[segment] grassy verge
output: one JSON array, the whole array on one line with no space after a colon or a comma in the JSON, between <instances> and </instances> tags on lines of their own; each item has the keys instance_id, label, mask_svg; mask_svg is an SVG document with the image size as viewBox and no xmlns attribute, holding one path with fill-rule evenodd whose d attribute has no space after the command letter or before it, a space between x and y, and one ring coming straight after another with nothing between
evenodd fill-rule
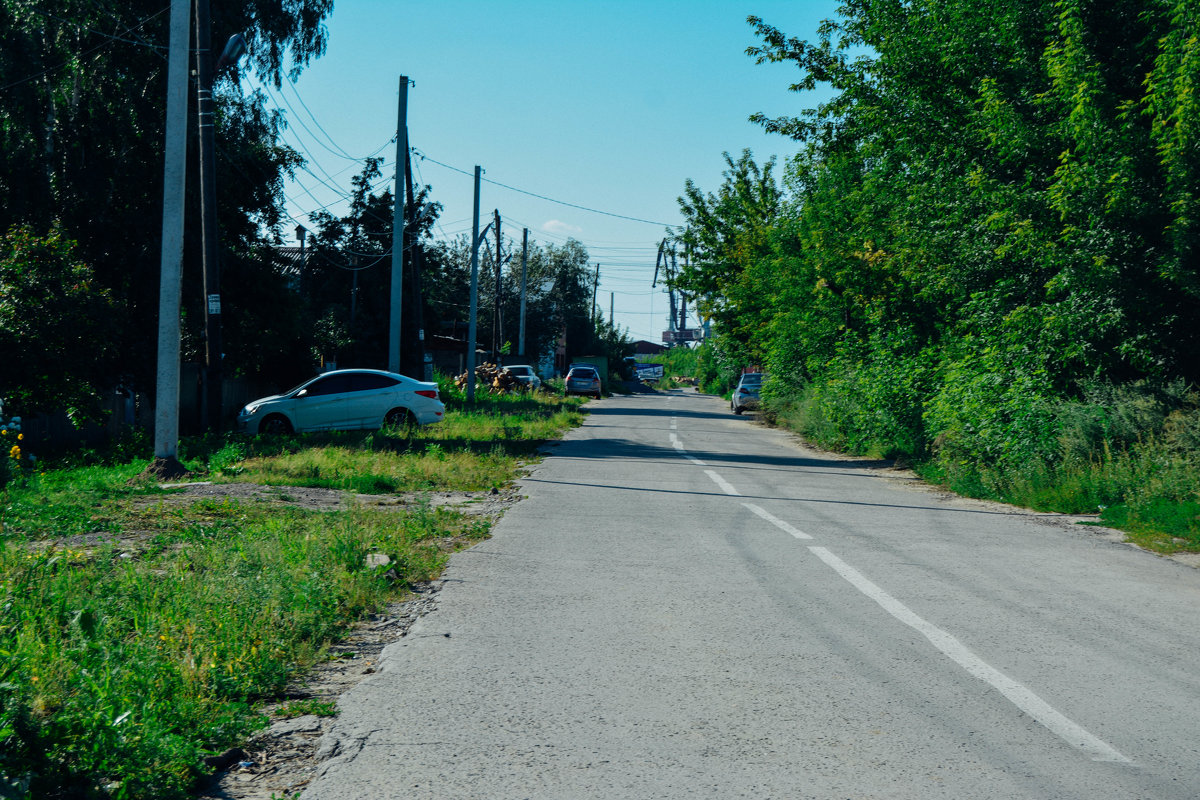
<instances>
[{"instance_id":1,"label":"grassy verge","mask_svg":"<svg viewBox=\"0 0 1200 800\"><path fill-rule=\"evenodd\" d=\"M257 708L324 655L325 649L358 618L402 596L408 585L437 576L451 551L486 536L488 522L424 504L403 513L355 507L321 512L227 499L177 503L155 484L137 480L147 459L56 468L8 486L0 502L0 797L184 798L205 773L202 757L237 744L266 721ZM372 492L475 491L505 485L539 443L580 420L576 401L485 398L468 409L454 402L444 424L415 431L249 439L232 436L187 442L185 464L217 481L250 481ZM370 567L366 555L387 554L387 567Z\"/></svg>"},{"instance_id":2,"label":"grassy verge","mask_svg":"<svg viewBox=\"0 0 1200 800\"><path fill-rule=\"evenodd\" d=\"M1125 531L1130 541L1161 554L1200 552L1200 410L1190 395L1166 404L1155 400L1149 390L1139 387L1109 387L1081 400L1059 402L1048 415L1054 437L1051 457L999 455L992 457L969 456L945 446L922 446L910 420L896 418L890 407L867 409L820 386L795 395L771 398L765 416L771 423L796 431L814 443L830 449L881 458L904 458L924 479L965 496L1000 501L1036 510L1073 514L1098 514L1100 523ZM1011 434L1016 437L1021 431L1014 423Z\"/></svg>"},{"instance_id":3,"label":"grassy verge","mask_svg":"<svg viewBox=\"0 0 1200 800\"><path fill-rule=\"evenodd\" d=\"M1072 514L1098 514L1100 524L1124 531L1131 542L1160 554L1200 553L1200 469L1192 459L1183 457L1159 441L1149 441L1127 449L1102 452L1087 460L1067 460L1053 467L1037 464L996 469L967 465L954 468L932 459L918 463L916 469L923 478L967 496L996 500L1036 510Z\"/></svg>"}]
</instances>

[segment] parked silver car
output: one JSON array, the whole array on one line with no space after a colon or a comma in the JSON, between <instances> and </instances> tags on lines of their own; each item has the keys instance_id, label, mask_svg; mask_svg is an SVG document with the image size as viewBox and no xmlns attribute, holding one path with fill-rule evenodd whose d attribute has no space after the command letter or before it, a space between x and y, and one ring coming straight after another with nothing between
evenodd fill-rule
<instances>
[{"instance_id":1,"label":"parked silver car","mask_svg":"<svg viewBox=\"0 0 1200 800\"><path fill-rule=\"evenodd\" d=\"M741 377L731 396L731 409L734 414L740 414L746 410L751 410L758 407L759 403L761 386L765 377L765 373L744 373Z\"/></svg>"},{"instance_id":2,"label":"parked silver car","mask_svg":"<svg viewBox=\"0 0 1200 800\"><path fill-rule=\"evenodd\" d=\"M541 387L541 381L533 367L529 365L508 365L503 368L511 372L513 376L527 388L531 390L535 390Z\"/></svg>"},{"instance_id":3,"label":"parked silver car","mask_svg":"<svg viewBox=\"0 0 1200 800\"><path fill-rule=\"evenodd\" d=\"M386 426L435 424L444 418L445 408L439 397L437 383L418 381L403 375L378 370L355 369L331 371L310 380L284 394L258 399L246 405L237 416L238 430L249 433L283 433L328 430L377 429Z\"/></svg>"},{"instance_id":4,"label":"parked silver car","mask_svg":"<svg viewBox=\"0 0 1200 800\"><path fill-rule=\"evenodd\" d=\"M594 396L597 400L601 398L601 380L599 374L595 368L590 366L573 366L567 374L565 381L565 392L568 396L574 394Z\"/></svg>"}]
</instances>

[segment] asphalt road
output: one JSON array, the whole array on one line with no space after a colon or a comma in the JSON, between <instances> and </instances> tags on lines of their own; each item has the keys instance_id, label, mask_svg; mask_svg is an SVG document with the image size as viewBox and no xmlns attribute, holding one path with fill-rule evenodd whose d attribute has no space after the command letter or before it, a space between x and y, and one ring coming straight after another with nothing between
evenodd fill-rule
<instances>
[{"instance_id":1,"label":"asphalt road","mask_svg":"<svg viewBox=\"0 0 1200 800\"><path fill-rule=\"evenodd\" d=\"M1200 572L1059 520L941 495L863 463L808 451L786 434L731 415L723 402L689 392L606 399L521 484L527 496L496 525L493 538L452 558L437 609L384 655L383 669L342 698L323 773L302 795L307 800L354 798L889 798L1119 799L1200 798Z\"/></svg>"}]
</instances>

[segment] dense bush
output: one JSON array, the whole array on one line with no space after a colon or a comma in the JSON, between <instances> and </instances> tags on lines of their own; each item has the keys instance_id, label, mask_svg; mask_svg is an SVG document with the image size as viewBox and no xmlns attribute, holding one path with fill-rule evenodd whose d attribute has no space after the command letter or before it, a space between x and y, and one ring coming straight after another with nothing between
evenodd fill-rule
<instances>
[{"instance_id":1,"label":"dense bush","mask_svg":"<svg viewBox=\"0 0 1200 800\"><path fill-rule=\"evenodd\" d=\"M736 368L763 361L772 377L763 391L767 412L831 446L922 460L926 474L972 493L1076 510L1119 507L1133 522L1193 503L1200 423L1186 387L1200 380L1200 213L1195 96L1200 95L1200 63L1193 56L1200 27L1189 0L1023 0L1019 3L931 0L901 4L869 0L843 4L812 41L791 38L759 18L749 19L763 43L748 51L760 61L798 66L797 92L828 84L826 99L797 115L753 119L799 143L777 179L774 162L726 155L724 181L710 194L687 182L680 204L692 257L678 280L719 333L698 366L703 383L724 388Z\"/></svg>"}]
</instances>

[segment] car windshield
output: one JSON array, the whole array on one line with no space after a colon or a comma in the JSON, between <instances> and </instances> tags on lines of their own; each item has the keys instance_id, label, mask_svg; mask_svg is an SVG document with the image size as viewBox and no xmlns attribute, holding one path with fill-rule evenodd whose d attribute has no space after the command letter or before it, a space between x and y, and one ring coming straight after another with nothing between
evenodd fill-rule
<instances>
[{"instance_id":1,"label":"car windshield","mask_svg":"<svg viewBox=\"0 0 1200 800\"><path fill-rule=\"evenodd\" d=\"M741 378L741 384L744 385L755 385L753 386L761 385L764 376L761 374L744 374Z\"/></svg>"},{"instance_id":2,"label":"car windshield","mask_svg":"<svg viewBox=\"0 0 1200 800\"><path fill-rule=\"evenodd\" d=\"M285 392L281 393L281 396L285 396L294 394L309 383L315 379L311 378L306 380L300 384Z\"/></svg>"}]
</instances>

